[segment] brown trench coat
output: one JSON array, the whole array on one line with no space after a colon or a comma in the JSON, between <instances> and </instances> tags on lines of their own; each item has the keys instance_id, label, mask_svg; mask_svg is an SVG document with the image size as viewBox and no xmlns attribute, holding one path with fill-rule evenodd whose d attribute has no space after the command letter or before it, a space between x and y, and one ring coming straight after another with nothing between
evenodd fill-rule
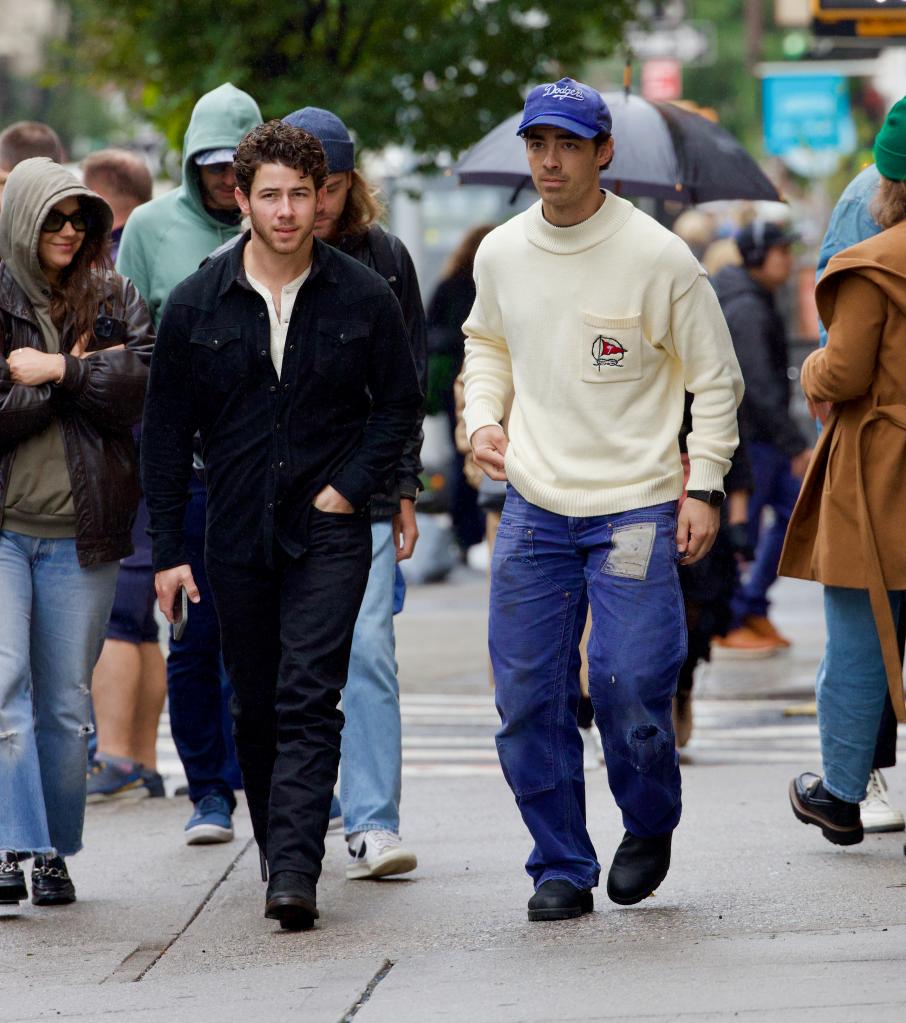
<instances>
[{"instance_id":1,"label":"brown trench coat","mask_svg":"<svg viewBox=\"0 0 906 1023\"><path fill-rule=\"evenodd\" d=\"M814 454L789 525L779 568L780 575L816 580L826 585L867 589L878 628L891 697L899 721L906 721L901 663L887 591L906 589L906 221L836 255L815 290L819 312L829 331L827 347L810 354L802 368L802 387L809 399L834 403Z\"/></svg>"}]
</instances>

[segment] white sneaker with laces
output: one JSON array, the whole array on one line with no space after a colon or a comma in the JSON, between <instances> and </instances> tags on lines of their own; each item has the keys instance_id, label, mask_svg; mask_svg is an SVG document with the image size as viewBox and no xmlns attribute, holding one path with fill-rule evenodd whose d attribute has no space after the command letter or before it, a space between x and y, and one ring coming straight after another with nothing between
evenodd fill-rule
<instances>
[{"instance_id":1,"label":"white sneaker with laces","mask_svg":"<svg viewBox=\"0 0 906 1023\"><path fill-rule=\"evenodd\" d=\"M351 859L346 868L347 879L362 879L377 878L409 872L417 867L417 859L415 854L405 849L398 834L384 830L370 830L349 835L348 849Z\"/></svg>"},{"instance_id":2,"label":"white sneaker with laces","mask_svg":"<svg viewBox=\"0 0 906 1023\"><path fill-rule=\"evenodd\" d=\"M864 831L870 833L903 831L906 827L903 813L890 806L886 782L880 770L876 769L871 771L868 782L866 797L860 804L860 815Z\"/></svg>"}]
</instances>

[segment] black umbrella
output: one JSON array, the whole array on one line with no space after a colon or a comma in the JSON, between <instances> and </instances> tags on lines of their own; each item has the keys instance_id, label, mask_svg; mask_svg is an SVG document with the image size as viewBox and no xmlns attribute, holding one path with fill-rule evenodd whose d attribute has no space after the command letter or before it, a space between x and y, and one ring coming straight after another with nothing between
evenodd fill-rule
<instances>
[{"instance_id":1,"label":"black umbrella","mask_svg":"<svg viewBox=\"0 0 906 1023\"><path fill-rule=\"evenodd\" d=\"M671 104L651 103L623 91L602 94L612 113L615 154L612 164L601 176L601 184L622 195L666 199L692 204L721 199L781 200L780 195L749 154L729 132L704 117ZM517 114L497 126L462 157L455 168L462 184L493 184L511 187L517 192L523 188L532 188L524 144L515 133L522 115Z\"/></svg>"}]
</instances>

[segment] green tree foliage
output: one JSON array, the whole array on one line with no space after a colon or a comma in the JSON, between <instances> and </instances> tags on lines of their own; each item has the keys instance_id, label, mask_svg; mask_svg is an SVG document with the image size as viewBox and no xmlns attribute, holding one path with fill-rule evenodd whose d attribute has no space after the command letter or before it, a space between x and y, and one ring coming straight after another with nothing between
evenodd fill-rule
<instances>
[{"instance_id":1,"label":"green tree foliage","mask_svg":"<svg viewBox=\"0 0 906 1023\"><path fill-rule=\"evenodd\" d=\"M200 95L226 80L248 91L259 103L266 118L281 116L305 104L329 107L354 127L361 145L373 149L389 143L408 143L424 154L463 149L520 106L524 86L565 74L579 74L585 61L610 53L619 41L623 22L631 18L636 0L293 0L282 4L256 0L88 0L71 0L71 42L63 56L70 74L86 74L96 83L114 81L178 146L192 106Z\"/></svg>"}]
</instances>

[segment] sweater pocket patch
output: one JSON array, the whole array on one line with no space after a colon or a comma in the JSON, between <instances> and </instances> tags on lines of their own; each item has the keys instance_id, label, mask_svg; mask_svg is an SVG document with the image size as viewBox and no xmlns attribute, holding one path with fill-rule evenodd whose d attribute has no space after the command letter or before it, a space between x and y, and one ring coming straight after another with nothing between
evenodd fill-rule
<instances>
[{"instance_id":1,"label":"sweater pocket patch","mask_svg":"<svg viewBox=\"0 0 906 1023\"><path fill-rule=\"evenodd\" d=\"M589 383L616 383L641 380L643 367L643 337L640 316L617 318L601 316L585 311L582 315L581 362L580 380Z\"/></svg>"}]
</instances>

